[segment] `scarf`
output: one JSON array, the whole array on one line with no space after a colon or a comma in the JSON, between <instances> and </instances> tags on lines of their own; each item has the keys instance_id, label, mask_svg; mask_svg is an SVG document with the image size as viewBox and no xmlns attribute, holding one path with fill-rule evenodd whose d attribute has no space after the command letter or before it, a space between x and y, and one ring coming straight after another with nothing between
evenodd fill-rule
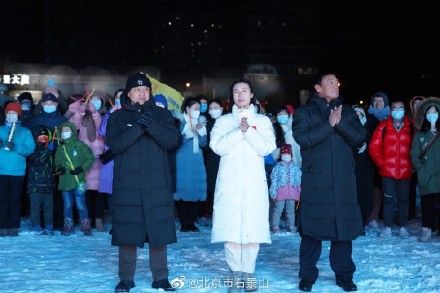
<instances>
[{"instance_id":1,"label":"scarf","mask_svg":"<svg viewBox=\"0 0 440 293\"><path fill-rule=\"evenodd\" d=\"M383 121L384 120L389 116L390 112L390 107L388 106L385 107L380 109L375 108L371 105L370 104L368 111L368 113L376 117L379 121Z\"/></svg>"}]
</instances>

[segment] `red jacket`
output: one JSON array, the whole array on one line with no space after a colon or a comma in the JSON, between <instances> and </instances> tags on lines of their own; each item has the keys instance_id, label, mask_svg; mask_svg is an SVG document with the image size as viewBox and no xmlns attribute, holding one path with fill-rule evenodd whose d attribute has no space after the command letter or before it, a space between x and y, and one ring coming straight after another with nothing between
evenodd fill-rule
<instances>
[{"instance_id":1,"label":"red jacket","mask_svg":"<svg viewBox=\"0 0 440 293\"><path fill-rule=\"evenodd\" d=\"M396 179L409 179L412 175L412 167L411 163L410 152L412 141L412 125L410 119L405 116L403 128L399 131L396 130L393 125L392 118L390 117L380 122L373 133L369 146L369 152L372 159L379 169L380 176Z\"/></svg>"}]
</instances>

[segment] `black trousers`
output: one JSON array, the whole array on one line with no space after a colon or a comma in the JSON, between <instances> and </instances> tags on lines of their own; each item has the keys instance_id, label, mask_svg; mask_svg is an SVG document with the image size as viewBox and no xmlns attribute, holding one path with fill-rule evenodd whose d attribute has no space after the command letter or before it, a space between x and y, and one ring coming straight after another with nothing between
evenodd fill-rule
<instances>
[{"instance_id":1,"label":"black trousers","mask_svg":"<svg viewBox=\"0 0 440 293\"><path fill-rule=\"evenodd\" d=\"M182 227L187 227L190 225L194 224L194 223L199 215L201 204L200 206L200 201L195 201L197 202L179 200L175 202L179 220L181 224Z\"/></svg>"},{"instance_id":2,"label":"black trousers","mask_svg":"<svg viewBox=\"0 0 440 293\"><path fill-rule=\"evenodd\" d=\"M21 209L20 202L23 188L24 176L16 176L0 175L0 229L5 229L20 228Z\"/></svg>"},{"instance_id":3,"label":"black trousers","mask_svg":"<svg viewBox=\"0 0 440 293\"><path fill-rule=\"evenodd\" d=\"M42 226L40 222L40 218L41 210L43 210L44 214L44 223L46 228L53 227L53 193L31 193L30 196L31 208L30 215L31 223L33 227L38 226Z\"/></svg>"},{"instance_id":4,"label":"black trousers","mask_svg":"<svg viewBox=\"0 0 440 293\"><path fill-rule=\"evenodd\" d=\"M440 199L440 194L436 193L434 194L430 194L422 195L421 198L421 206L422 226L425 227L430 228L435 231L435 223L437 211L436 208L436 204Z\"/></svg>"},{"instance_id":5,"label":"black trousers","mask_svg":"<svg viewBox=\"0 0 440 293\"><path fill-rule=\"evenodd\" d=\"M100 193L96 190L87 190L86 193L86 198L87 206L89 213L89 217L90 219L93 224L96 218L103 219L104 217L104 213L106 205L107 196Z\"/></svg>"},{"instance_id":6,"label":"black trousers","mask_svg":"<svg viewBox=\"0 0 440 293\"><path fill-rule=\"evenodd\" d=\"M214 190L208 190L207 193L207 197L206 201L201 204L203 205L202 212L202 216L206 217L211 218L213 214L214 195Z\"/></svg>"},{"instance_id":7,"label":"black trousers","mask_svg":"<svg viewBox=\"0 0 440 293\"><path fill-rule=\"evenodd\" d=\"M64 224L64 206L61 191L57 190L55 192L54 190L53 201L53 223L54 229L62 229ZM74 209L74 216L76 213L76 209Z\"/></svg>"},{"instance_id":8,"label":"black trousers","mask_svg":"<svg viewBox=\"0 0 440 293\"><path fill-rule=\"evenodd\" d=\"M403 227L406 226L408 221L409 205L410 179L406 179L398 180L385 177L383 179L383 191L384 195L383 204L383 214L385 225L389 227L393 226L394 204L396 198L397 200L399 225Z\"/></svg>"},{"instance_id":9,"label":"black trousers","mask_svg":"<svg viewBox=\"0 0 440 293\"><path fill-rule=\"evenodd\" d=\"M336 280L352 280L356 268L352 258L352 241L331 241L330 257L330 265L335 274ZM314 283L318 277L318 269L316 265L320 257L322 248L322 241L303 234L300 246L300 263L299 278L309 280Z\"/></svg>"},{"instance_id":10,"label":"black trousers","mask_svg":"<svg viewBox=\"0 0 440 293\"><path fill-rule=\"evenodd\" d=\"M137 246L119 246L119 260L118 273L120 280L134 281L134 277L136 268L137 254ZM164 279L168 279L168 275L169 273L167 265L167 245L157 247L149 247L149 261L150 269L152 273L153 281L158 281Z\"/></svg>"}]
</instances>

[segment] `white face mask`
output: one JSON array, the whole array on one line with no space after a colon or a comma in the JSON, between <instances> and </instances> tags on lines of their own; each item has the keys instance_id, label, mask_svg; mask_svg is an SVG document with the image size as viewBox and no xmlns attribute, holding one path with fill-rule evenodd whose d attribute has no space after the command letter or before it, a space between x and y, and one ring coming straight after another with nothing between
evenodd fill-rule
<instances>
[{"instance_id":1,"label":"white face mask","mask_svg":"<svg viewBox=\"0 0 440 293\"><path fill-rule=\"evenodd\" d=\"M282 154L281 156L281 160L285 162L290 162L292 158L293 157L289 154Z\"/></svg>"},{"instance_id":2,"label":"white face mask","mask_svg":"<svg viewBox=\"0 0 440 293\"><path fill-rule=\"evenodd\" d=\"M72 134L72 132L68 131L64 131L66 132L62 132L61 135L62 139L65 140L71 138Z\"/></svg>"},{"instance_id":3,"label":"white face mask","mask_svg":"<svg viewBox=\"0 0 440 293\"><path fill-rule=\"evenodd\" d=\"M222 109L213 109L209 111L209 113L213 119L216 119L222 115Z\"/></svg>"},{"instance_id":4,"label":"white face mask","mask_svg":"<svg viewBox=\"0 0 440 293\"><path fill-rule=\"evenodd\" d=\"M195 120L199 118L200 114L200 111L198 110L191 110L190 114L191 118Z\"/></svg>"},{"instance_id":5,"label":"white face mask","mask_svg":"<svg viewBox=\"0 0 440 293\"><path fill-rule=\"evenodd\" d=\"M54 105L43 105L43 111L47 113L52 113L56 111L57 109L58 108Z\"/></svg>"},{"instance_id":6,"label":"white face mask","mask_svg":"<svg viewBox=\"0 0 440 293\"><path fill-rule=\"evenodd\" d=\"M7 122L12 124L13 123L17 123L18 119L18 114L14 112L15 113L7 113L6 116L6 120Z\"/></svg>"}]
</instances>

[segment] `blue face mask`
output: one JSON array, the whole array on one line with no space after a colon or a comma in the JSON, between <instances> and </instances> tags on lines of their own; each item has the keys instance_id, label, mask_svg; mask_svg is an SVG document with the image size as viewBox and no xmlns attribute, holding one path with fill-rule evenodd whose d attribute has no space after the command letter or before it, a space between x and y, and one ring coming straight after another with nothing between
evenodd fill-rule
<instances>
[{"instance_id":1,"label":"blue face mask","mask_svg":"<svg viewBox=\"0 0 440 293\"><path fill-rule=\"evenodd\" d=\"M92 100L91 102L97 111L99 111L102 106L102 101L100 100L94 100L96 99Z\"/></svg>"},{"instance_id":2,"label":"blue face mask","mask_svg":"<svg viewBox=\"0 0 440 293\"><path fill-rule=\"evenodd\" d=\"M388 106L385 107L380 109L376 108L374 108L371 104L368 110L368 113L374 116L380 121L384 120L389 116L390 112L390 107Z\"/></svg>"},{"instance_id":3,"label":"blue face mask","mask_svg":"<svg viewBox=\"0 0 440 293\"><path fill-rule=\"evenodd\" d=\"M428 113L426 114L426 118L431 124L435 124L438 119L438 113L434 112L430 113Z\"/></svg>"},{"instance_id":4,"label":"blue face mask","mask_svg":"<svg viewBox=\"0 0 440 293\"><path fill-rule=\"evenodd\" d=\"M208 107L208 105L204 103L201 103L200 106L200 111L201 113L205 113L207 111Z\"/></svg>"},{"instance_id":5,"label":"blue face mask","mask_svg":"<svg viewBox=\"0 0 440 293\"><path fill-rule=\"evenodd\" d=\"M288 122L289 116L286 114L279 114L281 115L277 115L277 121L281 124L286 124Z\"/></svg>"},{"instance_id":6,"label":"blue face mask","mask_svg":"<svg viewBox=\"0 0 440 293\"><path fill-rule=\"evenodd\" d=\"M43 107L43 111L46 113L52 113L56 111L57 110L57 106L55 105L44 105Z\"/></svg>"},{"instance_id":7,"label":"blue face mask","mask_svg":"<svg viewBox=\"0 0 440 293\"><path fill-rule=\"evenodd\" d=\"M399 109L397 110L393 110L391 113L392 118L396 120L401 120L404 116L405 111L403 109Z\"/></svg>"}]
</instances>

